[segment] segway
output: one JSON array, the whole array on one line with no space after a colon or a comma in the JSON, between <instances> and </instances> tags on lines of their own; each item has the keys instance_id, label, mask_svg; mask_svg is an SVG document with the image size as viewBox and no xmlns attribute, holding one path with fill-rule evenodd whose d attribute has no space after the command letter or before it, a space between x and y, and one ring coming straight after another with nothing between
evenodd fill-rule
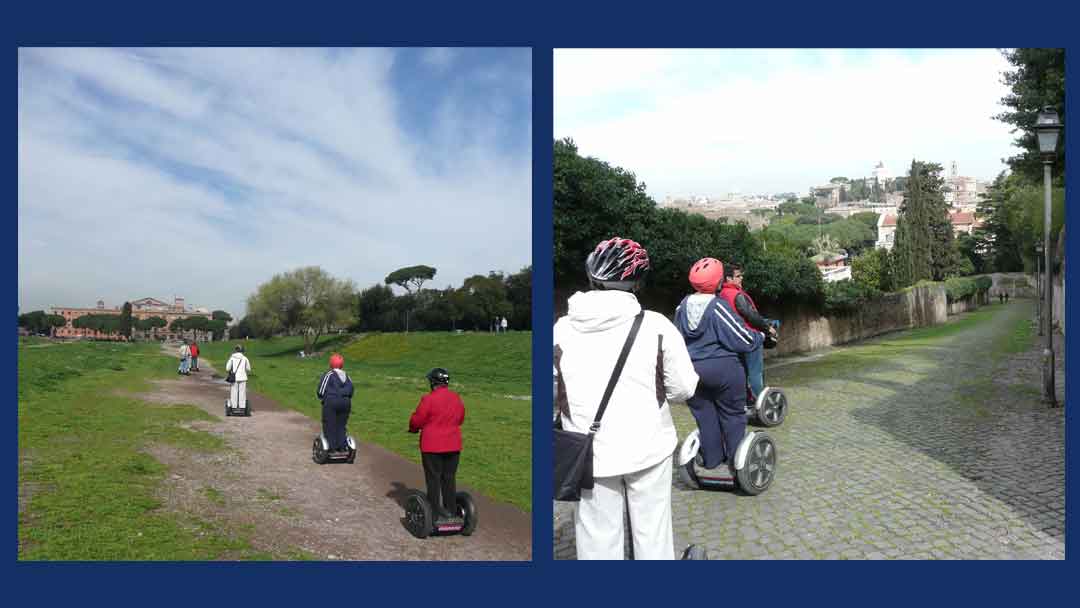
<instances>
[{"instance_id":1,"label":"segway","mask_svg":"<svg viewBox=\"0 0 1080 608\"><path fill-rule=\"evenodd\" d=\"M233 416L237 416L250 417L252 412L249 399L245 399L245 406L233 407L231 403L231 399L225 399L225 413L226 417Z\"/></svg>"},{"instance_id":2,"label":"segway","mask_svg":"<svg viewBox=\"0 0 1080 608\"><path fill-rule=\"evenodd\" d=\"M746 414L749 422L758 426L769 427L779 426L785 420L788 410L788 401L782 389L766 386L756 398L750 398L752 394L748 386L747 392L748 396ZM770 334L766 334L764 348L770 349L776 347L778 340ZM780 325L780 320L772 320L771 324L778 329Z\"/></svg>"},{"instance_id":3,"label":"segway","mask_svg":"<svg viewBox=\"0 0 1080 608\"><path fill-rule=\"evenodd\" d=\"M330 445L324 434L319 434L314 440L312 450L312 459L316 464L341 463L354 463L357 450L356 442L350 434L346 436L347 449L343 451L334 451L330 450Z\"/></svg>"},{"instance_id":4,"label":"segway","mask_svg":"<svg viewBox=\"0 0 1080 608\"><path fill-rule=\"evenodd\" d=\"M419 538L426 538L433 535L443 535L460 534L464 536L470 536L474 531L477 524L477 509L474 501L468 493L460 491L456 493L457 503L457 512L453 517L445 518L435 518L433 507L426 493L418 490L412 490L407 497L405 507L405 524L410 533Z\"/></svg>"},{"instance_id":5,"label":"segway","mask_svg":"<svg viewBox=\"0 0 1080 608\"><path fill-rule=\"evenodd\" d=\"M699 450L700 446L699 430L695 429L685 439L679 449L678 460L680 478L689 486L696 489L711 489L715 490L740 488L748 495L757 495L768 489L774 479L777 462L777 452L775 444L769 436L761 431L752 431L745 436L736 449L733 466L736 475L732 476L726 472L713 474L700 473L694 464L700 464Z\"/></svg>"}]
</instances>

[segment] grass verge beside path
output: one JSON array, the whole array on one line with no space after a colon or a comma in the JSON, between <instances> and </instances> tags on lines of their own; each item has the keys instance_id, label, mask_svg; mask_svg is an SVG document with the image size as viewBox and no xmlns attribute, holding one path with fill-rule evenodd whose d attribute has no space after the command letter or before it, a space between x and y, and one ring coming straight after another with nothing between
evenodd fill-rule
<instances>
[{"instance_id":1,"label":"grass verge beside path","mask_svg":"<svg viewBox=\"0 0 1080 608\"><path fill-rule=\"evenodd\" d=\"M279 338L243 342L255 372L248 387L316 420L321 420L321 406L315 395L317 382L328 366L328 356L333 348L341 348L356 391L348 430L361 441L373 442L421 465L417 435L407 433L408 420L423 394L430 390L424 375L433 367L444 367L451 373L451 388L461 394L467 411L463 430L464 446L457 480L490 496L531 512L531 332L510 332L506 334L423 332L406 334L371 334L354 341L336 336L334 344L321 342L317 348L325 354L307 360L296 357L303 346L302 338ZM236 342L231 341L201 346L201 355L216 365L224 363Z\"/></svg>"},{"instance_id":2,"label":"grass verge beside path","mask_svg":"<svg viewBox=\"0 0 1080 608\"><path fill-rule=\"evenodd\" d=\"M85 342L33 349L20 343L18 355L19 476L18 558L22 560L173 560L270 559L274 556L253 550L248 540L201 519L164 512L157 494L168 470L163 465L139 449L147 444L165 443L196 451L222 450L222 440L211 435L182 428L181 422L214 419L194 406L149 405L122 393L149 390L148 379L168 376L175 372L173 361L159 355L159 346Z\"/></svg>"}]
</instances>

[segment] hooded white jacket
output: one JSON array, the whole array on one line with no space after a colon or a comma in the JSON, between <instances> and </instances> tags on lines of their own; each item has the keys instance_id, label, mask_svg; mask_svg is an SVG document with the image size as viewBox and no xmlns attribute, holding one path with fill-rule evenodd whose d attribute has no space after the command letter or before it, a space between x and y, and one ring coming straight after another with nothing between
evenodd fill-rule
<instances>
[{"instance_id":1,"label":"hooded white jacket","mask_svg":"<svg viewBox=\"0 0 1080 608\"><path fill-rule=\"evenodd\" d=\"M228 360L225 367L226 374L231 371L235 372L235 378L237 382L246 382L248 379L248 375L251 371L251 366L250 362L243 353L238 352L234 352Z\"/></svg>"},{"instance_id":2,"label":"hooded white jacket","mask_svg":"<svg viewBox=\"0 0 1080 608\"><path fill-rule=\"evenodd\" d=\"M668 401L682 402L694 394L698 379L682 337L672 323L659 313L647 311L594 439L594 477L608 477L631 473L656 465L672 454L678 443ZM564 430L588 433L635 316L642 310L633 293L597 290L576 293L569 300L569 312L555 324L554 333L558 402L565 395L561 422Z\"/></svg>"}]
</instances>

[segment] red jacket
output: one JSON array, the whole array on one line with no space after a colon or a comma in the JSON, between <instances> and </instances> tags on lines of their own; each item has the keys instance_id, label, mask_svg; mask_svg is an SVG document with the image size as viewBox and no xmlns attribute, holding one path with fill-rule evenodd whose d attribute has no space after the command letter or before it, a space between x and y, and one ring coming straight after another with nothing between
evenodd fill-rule
<instances>
[{"instance_id":1,"label":"red jacket","mask_svg":"<svg viewBox=\"0 0 1080 608\"><path fill-rule=\"evenodd\" d=\"M193 343L190 347L190 355L193 357L198 357L199 355L199 351L197 345Z\"/></svg>"},{"instance_id":2,"label":"red jacket","mask_svg":"<svg viewBox=\"0 0 1080 608\"><path fill-rule=\"evenodd\" d=\"M461 426L465 417L465 409L462 401L458 394L441 385L422 397L415 412L410 416L409 433L421 432L420 443L421 452L438 453L459 452L462 448Z\"/></svg>"},{"instance_id":3,"label":"red jacket","mask_svg":"<svg viewBox=\"0 0 1080 608\"><path fill-rule=\"evenodd\" d=\"M740 295L744 296L755 312L757 308L756 305L748 294L737 285L731 282L724 282L721 289L719 296L730 304L732 309L739 313L746 327L753 330L761 331L753 326L746 318L742 311L736 302L736 298Z\"/></svg>"}]
</instances>

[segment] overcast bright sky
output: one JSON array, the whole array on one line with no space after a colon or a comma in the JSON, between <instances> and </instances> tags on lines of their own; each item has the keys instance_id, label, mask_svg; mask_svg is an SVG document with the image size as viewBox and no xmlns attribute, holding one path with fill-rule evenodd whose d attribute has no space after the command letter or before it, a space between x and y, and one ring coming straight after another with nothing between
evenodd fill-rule
<instances>
[{"instance_id":1,"label":"overcast bright sky","mask_svg":"<svg viewBox=\"0 0 1080 608\"><path fill-rule=\"evenodd\" d=\"M514 273L531 263L531 57L529 49L40 49L19 50L19 303L22 313L56 305L91 306L102 297L110 307L141 297L185 297L188 304L243 314L246 297L274 274L316 264L338 277L354 279L360 289L376 283L398 267L423 264L439 269L431 287L459 286L466 276L497 270Z\"/></svg>"},{"instance_id":2,"label":"overcast bright sky","mask_svg":"<svg viewBox=\"0 0 1080 608\"><path fill-rule=\"evenodd\" d=\"M745 194L793 191L802 194L836 176L867 177L880 159L894 176L906 174L912 159L940 162L947 170L957 160L960 174L990 180L1006 167L1000 160L1016 153L1008 125L990 118L1002 110L998 102L1007 92L1000 76L1009 66L996 49L950 50L748 50L556 49L554 57L554 137L573 137L583 155L593 156L634 172L658 202L668 195L721 196L737 190Z\"/></svg>"}]
</instances>

